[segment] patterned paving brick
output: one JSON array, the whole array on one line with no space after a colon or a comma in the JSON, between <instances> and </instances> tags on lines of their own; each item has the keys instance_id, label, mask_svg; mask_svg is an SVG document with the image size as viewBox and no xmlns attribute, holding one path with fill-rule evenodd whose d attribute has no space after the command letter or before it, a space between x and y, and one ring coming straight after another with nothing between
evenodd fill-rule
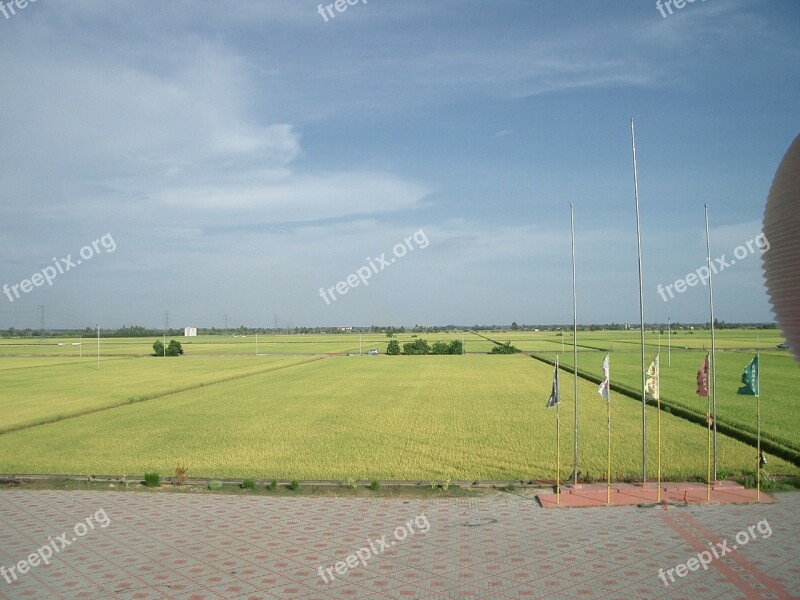
<instances>
[{"instance_id":1,"label":"patterned paving brick","mask_svg":"<svg viewBox=\"0 0 800 600\"><path fill-rule=\"evenodd\" d=\"M0 562L7 570L65 532L70 545L10 583L0 577L0 598L240 599L481 598L800 598L800 494L777 494L775 504L652 508L618 507L548 511L523 494L436 500L338 499L207 496L113 492L35 492L9 490L0 492ZM722 542L735 543L736 534L767 520L772 535L759 535L708 565L665 586L658 574L687 561L709 546ZM110 519L110 525L75 536L75 525L102 509ZM346 558L371 544L377 551L364 565ZM332 569L333 578L327 584L318 574L319 567ZM424 515L428 530L412 520ZM335 572L336 564L347 567L343 575ZM416 532L399 531L410 523Z\"/></svg>"}]
</instances>

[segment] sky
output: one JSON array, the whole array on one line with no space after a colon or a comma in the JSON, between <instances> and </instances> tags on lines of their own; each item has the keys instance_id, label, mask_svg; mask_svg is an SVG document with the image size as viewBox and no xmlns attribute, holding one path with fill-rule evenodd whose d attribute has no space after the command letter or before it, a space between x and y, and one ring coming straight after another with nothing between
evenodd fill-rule
<instances>
[{"instance_id":1,"label":"sky","mask_svg":"<svg viewBox=\"0 0 800 600\"><path fill-rule=\"evenodd\" d=\"M646 323L708 321L708 288L690 274L706 265L704 204L708 204L712 256L719 269L713 280L716 318L729 322L772 322L757 241L772 177L800 127L800 4L793 0L710 0L665 8L649 1L465 0L358 0L327 6L307 0L242 0L238 2L126 0L22 1L22 7L0 14L0 286L0 328L39 328L43 310L47 328L162 326L168 310L170 327L256 327L572 323L571 203L574 207L578 322L584 323L639 322L636 217L630 119L635 119Z\"/></svg>"}]
</instances>

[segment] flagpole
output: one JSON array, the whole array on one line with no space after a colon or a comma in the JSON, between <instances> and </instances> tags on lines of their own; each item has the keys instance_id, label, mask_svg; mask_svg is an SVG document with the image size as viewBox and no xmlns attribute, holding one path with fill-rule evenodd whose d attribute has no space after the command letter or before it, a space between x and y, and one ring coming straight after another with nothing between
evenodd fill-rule
<instances>
[{"instance_id":1,"label":"flagpole","mask_svg":"<svg viewBox=\"0 0 800 600\"><path fill-rule=\"evenodd\" d=\"M706 416L707 426L707 502L710 502L711 494L711 448L712 444L711 429L711 396L707 391L706 395L707 399L707 412ZM706 375L706 387L708 384L708 378ZM709 358L707 353L706 362Z\"/></svg>"},{"instance_id":2,"label":"flagpole","mask_svg":"<svg viewBox=\"0 0 800 600\"><path fill-rule=\"evenodd\" d=\"M756 358L757 369L756 374L756 390L757 412L757 448L758 452L757 463L757 501L760 502L760 481L761 459L760 410L760 365L759 354L757 351Z\"/></svg>"},{"instance_id":3,"label":"flagpole","mask_svg":"<svg viewBox=\"0 0 800 600\"><path fill-rule=\"evenodd\" d=\"M607 504L610 504L611 494L611 410L610 405L611 401L610 380L610 353L607 354L602 364L603 381L598 390L601 396L606 400L607 404L607 471L606 475L607 483Z\"/></svg>"},{"instance_id":4,"label":"flagpole","mask_svg":"<svg viewBox=\"0 0 800 600\"><path fill-rule=\"evenodd\" d=\"M668 367L671 367L671 320L669 316L668 319Z\"/></svg>"},{"instance_id":5,"label":"flagpole","mask_svg":"<svg viewBox=\"0 0 800 600\"><path fill-rule=\"evenodd\" d=\"M611 494L611 400L610 379L609 381L608 390L607 413L607 434L608 438L607 451L607 504L610 504Z\"/></svg>"},{"instance_id":6,"label":"flagpole","mask_svg":"<svg viewBox=\"0 0 800 600\"><path fill-rule=\"evenodd\" d=\"M658 477L657 502L661 503L661 485L662 477L661 454L661 414L660 391L660 351L656 358L656 371L657 393L657 426L658 468Z\"/></svg>"},{"instance_id":7,"label":"flagpole","mask_svg":"<svg viewBox=\"0 0 800 600\"><path fill-rule=\"evenodd\" d=\"M560 401L556 402L557 414L556 424L557 434L557 458L556 481L556 487L557 505L560 505ZM558 375L558 355L556 355L556 362L555 366L556 372L556 378Z\"/></svg>"},{"instance_id":8,"label":"flagpole","mask_svg":"<svg viewBox=\"0 0 800 600\"><path fill-rule=\"evenodd\" d=\"M574 461L573 470L574 484L578 484L578 451L579 447L578 406L578 377L577 373L578 367L577 344L577 311L576 288L576 270L575 247L574 210L573 204L570 204L570 211L572 250L572 279L573 313L573 371L574 393ZM562 336L562 345L563 343L563 334Z\"/></svg>"},{"instance_id":9,"label":"flagpole","mask_svg":"<svg viewBox=\"0 0 800 600\"><path fill-rule=\"evenodd\" d=\"M646 427L645 372L646 367L645 346L644 300L641 237L638 180L635 139L635 131L634 120L632 117L630 121L631 127L635 195L638 260L639 292L641 345L641 372L642 406L642 482L646 483L647 473L647 431Z\"/></svg>"},{"instance_id":10,"label":"flagpole","mask_svg":"<svg viewBox=\"0 0 800 600\"><path fill-rule=\"evenodd\" d=\"M717 478L717 444L716 377L715 348L715 335L714 312L713 296L712 273L713 269L711 259L710 241L708 211L708 205L704 204L707 250L707 257L709 293L711 338L711 378L712 390L710 395L713 426L713 474L715 482Z\"/></svg>"},{"instance_id":11,"label":"flagpole","mask_svg":"<svg viewBox=\"0 0 800 600\"><path fill-rule=\"evenodd\" d=\"M711 403L710 394L707 401L707 446L708 450L707 465L707 501L710 502L711 490L711 447L712 443L710 415Z\"/></svg>"}]
</instances>

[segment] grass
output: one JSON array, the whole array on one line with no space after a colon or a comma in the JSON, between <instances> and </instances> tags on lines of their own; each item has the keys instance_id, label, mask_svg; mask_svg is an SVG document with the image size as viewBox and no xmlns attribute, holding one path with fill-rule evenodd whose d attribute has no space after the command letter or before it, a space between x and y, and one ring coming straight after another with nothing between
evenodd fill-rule
<instances>
[{"instance_id":1,"label":"grass","mask_svg":"<svg viewBox=\"0 0 800 600\"><path fill-rule=\"evenodd\" d=\"M555 411L543 408L550 391L552 368L525 356L339 357L298 364L307 358L182 358L171 361L128 359L113 362L120 367L91 371L77 362L74 373L61 371L70 365L46 365L3 375L23 393L40 400L26 418L34 420L68 407L78 410L86 404L110 402L114 394L150 394L163 385L165 394L146 402L126 403L108 410L0 435L0 473L140 473L150 469L171 473L177 464L186 465L195 477L360 480L523 480L555 477ZM706 429L667 414L663 415L665 477L696 477L705 474ZM592 383L583 381L579 385L581 471L598 477L605 473L606 437L605 405ZM613 404L613 472L616 478L635 477L641 472L640 403L620 397ZM720 467L734 474L746 472L755 459L753 448L721 435ZM571 386L562 385L561 427L562 479L571 472L572 418ZM650 475L655 477L655 409L648 408ZM797 468L774 457L769 461L772 473L796 474ZM226 376L249 374L217 385L195 385L199 381L220 379L217 363ZM59 381L33 375L48 369L74 379ZM43 401L50 392L64 395L55 408ZM183 373L183 365L196 360L201 367ZM195 387L181 392L176 377ZM171 379L162 369L178 369ZM127 377L125 383L115 383L115 378Z\"/></svg>"},{"instance_id":2,"label":"grass","mask_svg":"<svg viewBox=\"0 0 800 600\"><path fill-rule=\"evenodd\" d=\"M797 433L800 428L800 414L794 400L794 391L800 388L800 368L786 352L772 352L761 352L761 417L762 435L790 448L800 451ZM718 422L732 424L743 430L756 433L756 401L754 397L737 395L743 370L752 357L752 353L729 349L716 352L717 412ZM705 356L702 351L681 348L672 350L670 367L663 347L661 357L661 389L662 399L704 415L707 409L707 399L696 396L696 374ZM611 352L612 382L619 383L636 390L641 390L641 356L639 351L625 350ZM579 354L579 369L600 376L600 368L605 352L582 350ZM562 364L571 366L573 357L570 351L560 358ZM653 360L656 350L647 353L647 367Z\"/></svg>"},{"instance_id":3,"label":"grass","mask_svg":"<svg viewBox=\"0 0 800 600\"><path fill-rule=\"evenodd\" d=\"M0 433L105 408L162 397L180 390L189 390L236 378L294 365L307 361L310 357L211 358L207 357L183 357L168 361L147 357L104 361L98 371L95 362L78 360L71 363L51 363L52 359L4 358L0 363L5 369L0 369L0 386L3 390L4 417L0 427ZM23 363L14 368L9 368L8 363ZM46 361L38 366L33 360Z\"/></svg>"}]
</instances>

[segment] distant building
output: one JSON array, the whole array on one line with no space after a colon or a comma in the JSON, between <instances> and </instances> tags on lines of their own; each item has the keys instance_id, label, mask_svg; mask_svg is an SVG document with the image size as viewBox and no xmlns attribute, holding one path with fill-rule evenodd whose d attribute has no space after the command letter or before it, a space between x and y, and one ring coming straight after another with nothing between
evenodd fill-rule
<instances>
[{"instance_id":1,"label":"distant building","mask_svg":"<svg viewBox=\"0 0 800 600\"><path fill-rule=\"evenodd\" d=\"M185 327L184 332L184 336L187 337L196 337L197 335L197 328L195 327Z\"/></svg>"},{"instance_id":2,"label":"distant building","mask_svg":"<svg viewBox=\"0 0 800 600\"><path fill-rule=\"evenodd\" d=\"M351 327L338 327L338 330L342 332L350 332L354 329Z\"/></svg>"}]
</instances>

